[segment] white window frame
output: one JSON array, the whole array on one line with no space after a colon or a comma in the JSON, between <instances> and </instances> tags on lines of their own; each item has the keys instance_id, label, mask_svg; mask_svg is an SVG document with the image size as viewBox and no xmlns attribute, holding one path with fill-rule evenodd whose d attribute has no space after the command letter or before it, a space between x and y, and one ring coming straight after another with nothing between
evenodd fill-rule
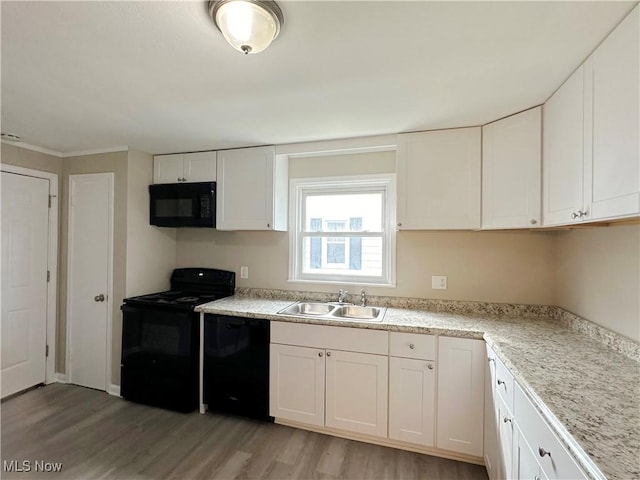
<instances>
[{"instance_id":1,"label":"white window frame","mask_svg":"<svg viewBox=\"0 0 640 480\"><path fill-rule=\"evenodd\" d=\"M289 241L289 282L304 283L343 284L396 287L396 174L378 174L376 175L358 175L337 177L295 178L290 180ZM309 234L303 232L305 196L309 194L370 193L383 191L382 233L356 232L340 232L341 237L370 237L382 238L383 247L382 276L357 276L334 273L303 273L303 241Z\"/></svg>"}]
</instances>

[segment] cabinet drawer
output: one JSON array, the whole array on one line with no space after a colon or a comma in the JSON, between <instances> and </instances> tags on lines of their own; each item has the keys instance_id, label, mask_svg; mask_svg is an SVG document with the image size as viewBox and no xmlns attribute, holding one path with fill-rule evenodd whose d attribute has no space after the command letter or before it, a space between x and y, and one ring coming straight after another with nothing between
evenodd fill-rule
<instances>
[{"instance_id":1,"label":"cabinet drawer","mask_svg":"<svg viewBox=\"0 0 640 480\"><path fill-rule=\"evenodd\" d=\"M570 455L565 449L542 417L523 392L519 385L515 384L514 404L516 421L519 429L531 447L545 475L549 480L560 479L582 479L587 478Z\"/></svg>"},{"instance_id":2,"label":"cabinet drawer","mask_svg":"<svg viewBox=\"0 0 640 480\"><path fill-rule=\"evenodd\" d=\"M388 332L376 330L295 323L271 321L271 342L282 344L302 346L325 349L331 349L383 355L388 355Z\"/></svg>"},{"instance_id":3,"label":"cabinet drawer","mask_svg":"<svg viewBox=\"0 0 640 480\"><path fill-rule=\"evenodd\" d=\"M514 410L513 405L514 393L513 395L514 385L514 380L512 375L496 355L495 360L495 382L494 387L511 412Z\"/></svg>"},{"instance_id":4,"label":"cabinet drawer","mask_svg":"<svg viewBox=\"0 0 640 480\"><path fill-rule=\"evenodd\" d=\"M390 335L390 344L389 348L391 356L406 358L410 358L426 360L436 360L436 338L432 335L428 335L405 333L392 332Z\"/></svg>"}]
</instances>

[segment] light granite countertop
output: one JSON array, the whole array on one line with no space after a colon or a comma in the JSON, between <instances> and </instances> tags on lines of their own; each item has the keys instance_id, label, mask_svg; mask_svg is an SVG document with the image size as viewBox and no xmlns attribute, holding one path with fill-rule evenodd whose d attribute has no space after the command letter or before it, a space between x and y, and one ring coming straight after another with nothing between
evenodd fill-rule
<instances>
[{"instance_id":1,"label":"light granite countertop","mask_svg":"<svg viewBox=\"0 0 640 480\"><path fill-rule=\"evenodd\" d=\"M504 314L442 313L409 308L389 308L382 322L377 323L285 316L276 314L294 301L236 295L196 307L196 311L269 320L363 328L484 339L494 350L579 464L594 479L640 479L640 363L609 348L580 332L569 328L557 320L541 316L539 311L527 316L527 308Z\"/></svg>"}]
</instances>

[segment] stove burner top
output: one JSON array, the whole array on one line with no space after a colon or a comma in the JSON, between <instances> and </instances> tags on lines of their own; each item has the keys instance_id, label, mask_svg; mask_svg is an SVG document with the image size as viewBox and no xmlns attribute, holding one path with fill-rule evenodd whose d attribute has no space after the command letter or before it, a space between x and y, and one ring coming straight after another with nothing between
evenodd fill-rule
<instances>
[{"instance_id":1,"label":"stove burner top","mask_svg":"<svg viewBox=\"0 0 640 480\"><path fill-rule=\"evenodd\" d=\"M185 297L181 297L176 299L176 302L181 303L189 303L194 302L199 300L199 297L191 296L187 296Z\"/></svg>"}]
</instances>

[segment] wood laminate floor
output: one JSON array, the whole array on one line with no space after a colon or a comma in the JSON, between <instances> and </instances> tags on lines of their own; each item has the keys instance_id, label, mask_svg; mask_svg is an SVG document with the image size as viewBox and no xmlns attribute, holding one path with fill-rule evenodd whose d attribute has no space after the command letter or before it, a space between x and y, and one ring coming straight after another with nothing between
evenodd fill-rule
<instances>
[{"instance_id":1,"label":"wood laminate floor","mask_svg":"<svg viewBox=\"0 0 640 480\"><path fill-rule=\"evenodd\" d=\"M94 390L70 385L52 384L10 399L1 403L1 435L2 479L54 478L59 479L293 479L453 479L486 480L485 467L337 438L278 425L229 416L195 413L183 414L136 404ZM61 472L35 472L36 467L53 468L55 462L62 462ZM24 461L28 461L31 471L17 472L12 461L26 471ZM48 466L37 462L51 462Z\"/></svg>"}]
</instances>

